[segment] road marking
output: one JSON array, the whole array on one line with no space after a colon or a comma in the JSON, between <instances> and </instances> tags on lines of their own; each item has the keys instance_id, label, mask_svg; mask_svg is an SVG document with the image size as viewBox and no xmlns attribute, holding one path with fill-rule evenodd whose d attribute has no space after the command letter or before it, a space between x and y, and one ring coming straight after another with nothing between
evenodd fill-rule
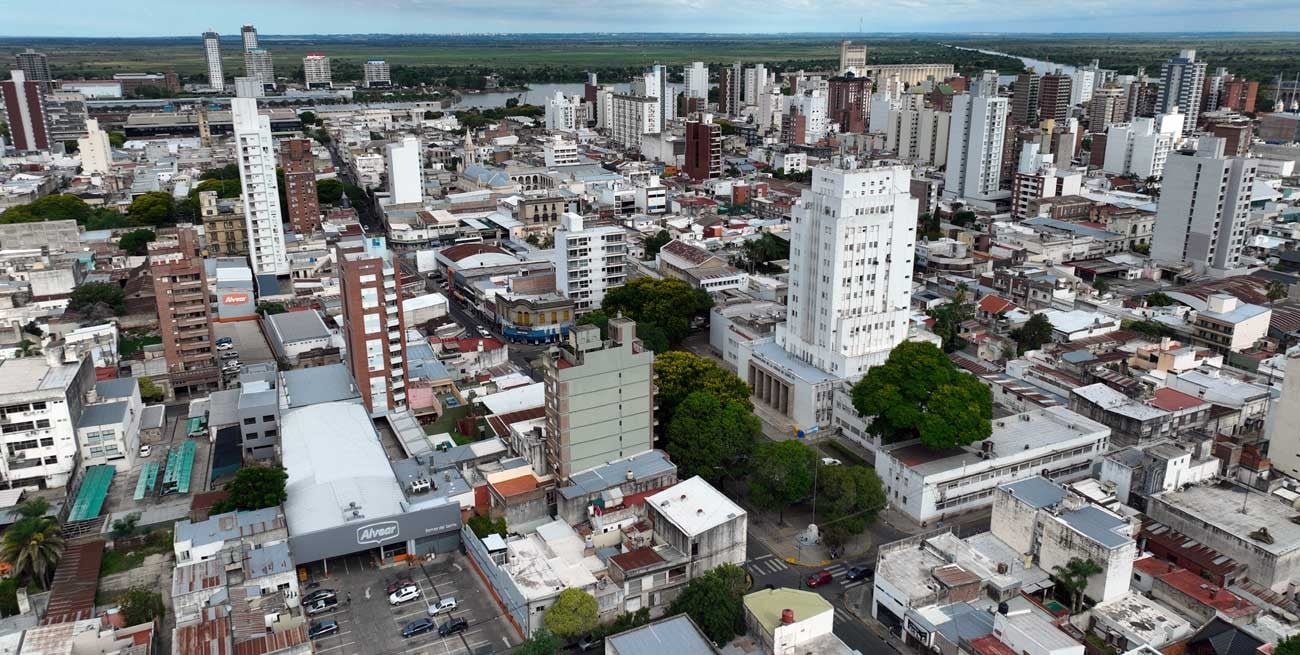
<instances>
[{"instance_id":1,"label":"road marking","mask_svg":"<svg viewBox=\"0 0 1300 655\"><path fill-rule=\"evenodd\" d=\"M859 581L844 583L842 586L843 589L851 589L858 586L862 585L865 581L861 580L857 580Z\"/></svg>"},{"instance_id":2,"label":"road marking","mask_svg":"<svg viewBox=\"0 0 1300 655\"><path fill-rule=\"evenodd\" d=\"M338 645L325 648L319 648L314 651L317 653L324 653L343 648L349 646L355 645L355 642L346 642Z\"/></svg>"},{"instance_id":3,"label":"road marking","mask_svg":"<svg viewBox=\"0 0 1300 655\"><path fill-rule=\"evenodd\" d=\"M852 622L855 620L847 611L842 609L839 607L834 607L834 618L839 620L842 622Z\"/></svg>"}]
</instances>

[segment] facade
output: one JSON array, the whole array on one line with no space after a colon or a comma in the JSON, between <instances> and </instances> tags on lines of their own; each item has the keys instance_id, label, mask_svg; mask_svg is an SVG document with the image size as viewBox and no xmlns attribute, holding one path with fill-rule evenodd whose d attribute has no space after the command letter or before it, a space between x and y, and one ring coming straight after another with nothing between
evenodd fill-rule
<instances>
[{"instance_id":1,"label":"facade","mask_svg":"<svg viewBox=\"0 0 1300 655\"><path fill-rule=\"evenodd\" d=\"M1011 103L1011 109L1010 120L1013 125L1021 127L1038 125L1039 117L1040 78L1034 70L1030 68L1018 75L1014 84L1014 91Z\"/></svg>"},{"instance_id":2,"label":"facade","mask_svg":"<svg viewBox=\"0 0 1300 655\"><path fill-rule=\"evenodd\" d=\"M785 104L784 111L786 115L796 115L802 118L803 122L802 128L803 138L798 140L791 140L786 142L798 145L813 145L819 142L828 134L830 126L827 105L827 97L825 91L819 88L814 88L794 95L784 97Z\"/></svg>"},{"instance_id":3,"label":"facade","mask_svg":"<svg viewBox=\"0 0 1300 655\"><path fill-rule=\"evenodd\" d=\"M553 135L543 146L544 162L547 167L568 166L578 165L580 162L577 144L559 135Z\"/></svg>"},{"instance_id":4,"label":"facade","mask_svg":"<svg viewBox=\"0 0 1300 655\"><path fill-rule=\"evenodd\" d=\"M329 57L321 54L307 54L303 59L304 81L308 88L332 88L332 76Z\"/></svg>"},{"instance_id":5,"label":"facade","mask_svg":"<svg viewBox=\"0 0 1300 655\"><path fill-rule=\"evenodd\" d=\"M867 46L862 44L856 44L846 40L841 43L838 73L843 74L851 72L856 76L862 76L866 74L867 64Z\"/></svg>"},{"instance_id":6,"label":"facade","mask_svg":"<svg viewBox=\"0 0 1300 655\"><path fill-rule=\"evenodd\" d=\"M1111 125L1124 122L1124 110L1126 106L1126 100L1123 87L1113 84L1102 87L1096 87L1088 103L1089 131L1093 133L1104 132Z\"/></svg>"},{"instance_id":7,"label":"facade","mask_svg":"<svg viewBox=\"0 0 1300 655\"><path fill-rule=\"evenodd\" d=\"M290 227L296 232L303 235L310 235L320 227L321 215L317 193L314 157L312 151L313 141L309 139L287 139L281 141L281 162L286 188L285 192Z\"/></svg>"},{"instance_id":8,"label":"facade","mask_svg":"<svg viewBox=\"0 0 1300 655\"><path fill-rule=\"evenodd\" d=\"M720 72L719 89L719 111L724 115L738 115L741 109L743 76L741 62L737 62L731 66L722 68Z\"/></svg>"},{"instance_id":9,"label":"facade","mask_svg":"<svg viewBox=\"0 0 1300 655\"><path fill-rule=\"evenodd\" d=\"M1267 434L1269 438L1269 454L1275 470L1294 479L1300 479L1300 431L1295 430L1295 426L1300 425L1300 352L1287 357L1285 374L1280 397L1276 407L1272 411L1271 422Z\"/></svg>"},{"instance_id":10,"label":"facade","mask_svg":"<svg viewBox=\"0 0 1300 655\"><path fill-rule=\"evenodd\" d=\"M1008 103L1006 98L996 96L996 86L990 94L985 84L976 84L973 92L954 95L948 141L949 153L945 175L944 197L949 199L966 198L982 199L994 196L1000 187L1003 151Z\"/></svg>"},{"instance_id":11,"label":"facade","mask_svg":"<svg viewBox=\"0 0 1300 655\"><path fill-rule=\"evenodd\" d=\"M224 90L224 75L221 57L219 35L214 30L203 33L203 41L210 89L218 92Z\"/></svg>"},{"instance_id":12,"label":"facade","mask_svg":"<svg viewBox=\"0 0 1300 655\"><path fill-rule=\"evenodd\" d=\"M219 380L206 273L202 258L198 253L197 236L192 229L181 229L174 238L161 239L149 244L148 256L167 368L173 389L197 392L215 387Z\"/></svg>"},{"instance_id":13,"label":"facade","mask_svg":"<svg viewBox=\"0 0 1300 655\"><path fill-rule=\"evenodd\" d=\"M398 280L397 264L383 237L366 237L360 242L340 242L336 247L336 261L338 265L344 336L347 353L347 363L365 406L373 417L406 408L407 369L405 347L405 325L400 311L402 290Z\"/></svg>"},{"instance_id":14,"label":"facade","mask_svg":"<svg viewBox=\"0 0 1300 655\"><path fill-rule=\"evenodd\" d=\"M423 185L422 158L419 138L413 136L409 136L396 143L391 143L386 146L386 157L388 184L388 191L393 205L417 204L423 201Z\"/></svg>"},{"instance_id":15,"label":"facade","mask_svg":"<svg viewBox=\"0 0 1300 655\"><path fill-rule=\"evenodd\" d=\"M1057 482L1067 482L1090 476L1094 462L1107 452L1110 430L1103 425L1061 407L1046 407L995 420L990 438L954 451L934 452L915 442L877 451L875 467L880 473L891 505L922 525L991 505L997 486L1047 472L1046 477Z\"/></svg>"},{"instance_id":16,"label":"facade","mask_svg":"<svg viewBox=\"0 0 1300 655\"><path fill-rule=\"evenodd\" d=\"M1126 124L1114 124L1107 129L1102 170L1108 173L1119 175L1132 175L1144 180L1151 177L1163 177L1166 164L1181 131L1181 125L1176 121L1158 121L1154 118L1139 117ZM1169 129L1159 129L1165 126Z\"/></svg>"},{"instance_id":17,"label":"facade","mask_svg":"<svg viewBox=\"0 0 1300 655\"><path fill-rule=\"evenodd\" d=\"M640 149L644 135L658 133L661 119L659 99L652 97L648 97L614 94L611 103L610 140L628 149Z\"/></svg>"},{"instance_id":18,"label":"facade","mask_svg":"<svg viewBox=\"0 0 1300 655\"><path fill-rule=\"evenodd\" d=\"M78 139L78 151L81 161L83 173L103 175L110 172L112 164L112 150L108 133L100 128L97 119L88 119L86 124L88 135Z\"/></svg>"},{"instance_id":19,"label":"facade","mask_svg":"<svg viewBox=\"0 0 1300 655\"><path fill-rule=\"evenodd\" d=\"M1052 120L1058 123L1062 123L1068 118L1071 105L1070 99L1072 84L1071 78L1059 71L1046 74L1039 80L1038 111L1039 121Z\"/></svg>"},{"instance_id":20,"label":"facade","mask_svg":"<svg viewBox=\"0 0 1300 655\"><path fill-rule=\"evenodd\" d=\"M946 166L948 154L948 142L951 126L951 114L923 106L922 97L918 94L914 101L910 96L903 108L889 110L886 132L886 148L894 151L901 160L927 166L942 167Z\"/></svg>"},{"instance_id":21,"label":"facade","mask_svg":"<svg viewBox=\"0 0 1300 655\"><path fill-rule=\"evenodd\" d=\"M391 86L391 73L389 64L384 59L368 59L363 66L364 84L365 88L384 87Z\"/></svg>"},{"instance_id":22,"label":"facade","mask_svg":"<svg viewBox=\"0 0 1300 655\"><path fill-rule=\"evenodd\" d=\"M577 113L582 99L578 96L566 96L562 91L556 91L552 97L547 98L545 106L545 125L547 130L554 131L573 131L578 127Z\"/></svg>"},{"instance_id":23,"label":"facade","mask_svg":"<svg viewBox=\"0 0 1300 655\"><path fill-rule=\"evenodd\" d=\"M52 92L45 95L45 111L50 143L59 143L77 139L88 135L86 126L88 115L85 95L73 92Z\"/></svg>"},{"instance_id":24,"label":"facade","mask_svg":"<svg viewBox=\"0 0 1300 655\"><path fill-rule=\"evenodd\" d=\"M81 468L103 464L113 466L122 474L130 470L140 443L141 424L145 407L139 393L138 382L133 378L121 378L95 383L94 402L85 405L76 426Z\"/></svg>"},{"instance_id":25,"label":"facade","mask_svg":"<svg viewBox=\"0 0 1300 655\"><path fill-rule=\"evenodd\" d=\"M1225 293L1208 295L1205 309L1194 312L1190 318L1193 342L1223 354L1243 351L1253 347L1267 335L1273 310L1268 307L1241 302L1237 297Z\"/></svg>"},{"instance_id":26,"label":"facade","mask_svg":"<svg viewBox=\"0 0 1300 655\"><path fill-rule=\"evenodd\" d=\"M685 127L685 140L686 150L683 171L694 180L701 180L722 177L722 147L721 126L713 123L711 115L705 114L697 119L687 120Z\"/></svg>"},{"instance_id":27,"label":"facade","mask_svg":"<svg viewBox=\"0 0 1300 655\"><path fill-rule=\"evenodd\" d=\"M838 124L841 133L861 133L867 130L867 115L872 84L869 78L847 75L831 78L828 83L828 112L830 122Z\"/></svg>"},{"instance_id":28,"label":"facade","mask_svg":"<svg viewBox=\"0 0 1300 655\"><path fill-rule=\"evenodd\" d=\"M17 53L15 57L17 68L23 72L27 80L49 84L53 79L46 54L37 52L31 48L26 48L23 52Z\"/></svg>"},{"instance_id":29,"label":"facade","mask_svg":"<svg viewBox=\"0 0 1300 655\"><path fill-rule=\"evenodd\" d=\"M0 82L0 93L3 97L5 113L8 119L10 134L9 140L15 149L23 151L48 150L51 146L49 122L46 106L46 91L44 83L27 79L23 70L12 70L10 79Z\"/></svg>"},{"instance_id":30,"label":"facade","mask_svg":"<svg viewBox=\"0 0 1300 655\"><path fill-rule=\"evenodd\" d=\"M899 83L911 85L922 83L928 79L939 80L945 80L954 77L954 64L876 64L867 66L867 68L862 74L878 80L888 80L894 77Z\"/></svg>"},{"instance_id":31,"label":"facade","mask_svg":"<svg viewBox=\"0 0 1300 655\"><path fill-rule=\"evenodd\" d=\"M687 579L693 579L723 564L741 565L746 561L747 513L698 475L657 493L646 497L647 518L662 541L687 557Z\"/></svg>"},{"instance_id":32,"label":"facade","mask_svg":"<svg viewBox=\"0 0 1300 655\"><path fill-rule=\"evenodd\" d=\"M0 439L5 448L4 458L0 458L0 475L6 488L56 488L66 486L75 471L78 456L78 444L75 431L82 415L86 393L92 390L95 378L93 363L88 357L71 364L62 362L62 352L51 350L51 345L46 348L46 357L15 358L0 360L0 418L4 424L4 432Z\"/></svg>"},{"instance_id":33,"label":"facade","mask_svg":"<svg viewBox=\"0 0 1300 655\"><path fill-rule=\"evenodd\" d=\"M560 218L559 227L554 234L554 251L557 291L573 300L575 313L579 316L600 307L607 290L624 284L627 274L625 268L627 249L624 229L616 225L602 225L586 226L584 217L571 213L565 213Z\"/></svg>"},{"instance_id":34,"label":"facade","mask_svg":"<svg viewBox=\"0 0 1300 655\"><path fill-rule=\"evenodd\" d=\"M709 87L709 74L708 67L702 62L695 62L684 69L685 91L688 97L704 100L707 100Z\"/></svg>"},{"instance_id":35,"label":"facade","mask_svg":"<svg viewBox=\"0 0 1300 655\"><path fill-rule=\"evenodd\" d=\"M592 326L578 326L569 331L567 340L555 354L544 357L546 410L545 431L545 451L547 471L565 482L576 473L649 450L653 448L653 352L645 348L635 336L635 322L616 317L609 322L610 340L602 342L599 329Z\"/></svg>"},{"instance_id":36,"label":"facade","mask_svg":"<svg viewBox=\"0 0 1300 655\"><path fill-rule=\"evenodd\" d=\"M241 193L248 235L247 241L251 263L256 276L271 276L288 275L289 269L282 226L274 150L269 118L258 113L257 100L249 98L232 98L234 136L242 187Z\"/></svg>"},{"instance_id":37,"label":"facade","mask_svg":"<svg viewBox=\"0 0 1300 655\"><path fill-rule=\"evenodd\" d=\"M1242 269L1241 255L1246 240L1252 187L1257 169L1257 159L1224 156L1224 141L1216 137L1201 137L1195 154L1174 154L1169 157L1162 183L1161 201L1158 208L1151 254L1157 260L1189 263L1196 272L1216 276L1226 276Z\"/></svg>"},{"instance_id":38,"label":"facade","mask_svg":"<svg viewBox=\"0 0 1300 655\"><path fill-rule=\"evenodd\" d=\"M1182 129L1182 135L1189 135L1197 129L1206 71L1206 62L1196 60L1196 51L1188 48L1162 65L1160 90L1156 100L1155 111L1159 113L1170 113L1176 111L1187 116Z\"/></svg>"},{"instance_id":39,"label":"facade","mask_svg":"<svg viewBox=\"0 0 1300 655\"><path fill-rule=\"evenodd\" d=\"M245 76L256 79L266 88L273 89L276 85L271 52L261 48L253 48L244 52Z\"/></svg>"},{"instance_id":40,"label":"facade","mask_svg":"<svg viewBox=\"0 0 1300 655\"><path fill-rule=\"evenodd\" d=\"M206 249L209 255L224 256L244 256L248 254L246 237L247 233L242 204L238 199L229 199L219 200L217 192L213 191L199 192L200 213L206 240Z\"/></svg>"},{"instance_id":41,"label":"facade","mask_svg":"<svg viewBox=\"0 0 1300 655\"><path fill-rule=\"evenodd\" d=\"M257 98L265 96L265 88L261 81L256 77L250 76L237 76L234 79L235 96L241 98Z\"/></svg>"}]
</instances>

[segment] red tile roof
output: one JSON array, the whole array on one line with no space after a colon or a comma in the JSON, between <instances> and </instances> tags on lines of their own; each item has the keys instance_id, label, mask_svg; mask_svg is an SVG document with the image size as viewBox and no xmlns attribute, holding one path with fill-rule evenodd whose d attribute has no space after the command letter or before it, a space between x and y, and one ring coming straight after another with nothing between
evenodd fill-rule
<instances>
[{"instance_id":1,"label":"red tile roof","mask_svg":"<svg viewBox=\"0 0 1300 655\"><path fill-rule=\"evenodd\" d=\"M1178 568L1173 564L1153 556L1147 556L1133 562L1133 568L1154 578Z\"/></svg>"},{"instance_id":2,"label":"red tile roof","mask_svg":"<svg viewBox=\"0 0 1300 655\"><path fill-rule=\"evenodd\" d=\"M530 473L526 473L517 477L502 481L496 482L489 482L489 484L501 497L506 498L535 490L539 487L539 482L535 476Z\"/></svg>"},{"instance_id":3,"label":"red tile roof","mask_svg":"<svg viewBox=\"0 0 1300 655\"><path fill-rule=\"evenodd\" d=\"M969 642L972 649L977 655L1018 655L1015 651L996 637L992 635L975 638Z\"/></svg>"},{"instance_id":4,"label":"red tile roof","mask_svg":"<svg viewBox=\"0 0 1300 655\"><path fill-rule=\"evenodd\" d=\"M1258 607L1233 593L1216 585L1211 584L1199 576L1184 569L1176 569L1175 571L1163 574L1157 578L1203 605L1209 607L1230 618L1248 616L1258 612Z\"/></svg>"},{"instance_id":5,"label":"red tile roof","mask_svg":"<svg viewBox=\"0 0 1300 655\"><path fill-rule=\"evenodd\" d=\"M1201 399L1168 387L1164 387L1157 390L1149 403L1152 406L1167 411L1176 412L1209 404Z\"/></svg>"},{"instance_id":6,"label":"red tile roof","mask_svg":"<svg viewBox=\"0 0 1300 655\"><path fill-rule=\"evenodd\" d=\"M979 310L987 313L998 314L1014 309L1017 306L1011 301L994 294L989 294L980 299L978 306Z\"/></svg>"}]
</instances>

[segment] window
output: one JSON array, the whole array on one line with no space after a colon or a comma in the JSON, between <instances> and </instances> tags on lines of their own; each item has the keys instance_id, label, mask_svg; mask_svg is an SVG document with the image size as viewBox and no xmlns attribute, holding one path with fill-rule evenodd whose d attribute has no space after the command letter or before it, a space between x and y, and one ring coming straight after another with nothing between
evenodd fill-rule
<instances>
[{"instance_id":1,"label":"window","mask_svg":"<svg viewBox=\"0 0 1300 655\"><path fill-rule=\"evenodd\" d=\"M58 462L58 456L49 456L44 459L44 464L48 465L57 464Z\"/></svg>"},{"instance_id":2,"label":"window","mask_svg":"<svg viewBox=\"0 0 1300 655\"><path fill-rule=\"evenodd\" d=\"M243 424L246 425L252 425L257 422L255 417L250 417L248 418L243 419Z\"/></svg>"},{"instance_id":3,"label":"window","mask_svg":"<svg viewBox=\"0 0 1300 655\"><path fill-rule=\"evenodd\" d=\"M276 418L272 415L265 415L261 418L263 422L274 422Z\"/></svg>"},{"instance_id":4,"label":"window","mask_svg":"<svg viewBox=\"0 0 1300 655\"><path fill-rule=\"evenodd\" d=\"M39 419L35 422L36 428L41 429L48 429L50 426L50 421L47 419Z\"/></svg>"},{"instance_id":5,"label":"window","mask_svg":"<svg viewBox=\"0 0 1300 655\"><path fill-rule=\"evenodd\" d=\"M54 438L41 438L40 441L40 446L45 447L54 446Z\"/></svg>"}]
</instances>

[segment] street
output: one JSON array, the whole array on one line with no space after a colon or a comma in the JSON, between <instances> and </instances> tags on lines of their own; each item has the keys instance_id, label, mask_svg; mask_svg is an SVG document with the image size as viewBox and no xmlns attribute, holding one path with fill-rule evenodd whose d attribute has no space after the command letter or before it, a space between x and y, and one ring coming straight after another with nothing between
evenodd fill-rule
<instances>
[{"instance_id":1,"label":"street","mask_svg":"<svg viewBox=\"0 0 1300 655\"><path fill-rule=\"evenodd\" d=\"M494 325L475 313L466 311L456 299L446 290L439 289L448 299L448 311L451 318L465 329L465 338L476 338L480 336L479 328L484 329L495 338L508 345L508 359L525 373L532 375L531 361L537 358L551 346L544 344L529 344L510 342L496 332Z\"/></svg>"}]
</instances>

